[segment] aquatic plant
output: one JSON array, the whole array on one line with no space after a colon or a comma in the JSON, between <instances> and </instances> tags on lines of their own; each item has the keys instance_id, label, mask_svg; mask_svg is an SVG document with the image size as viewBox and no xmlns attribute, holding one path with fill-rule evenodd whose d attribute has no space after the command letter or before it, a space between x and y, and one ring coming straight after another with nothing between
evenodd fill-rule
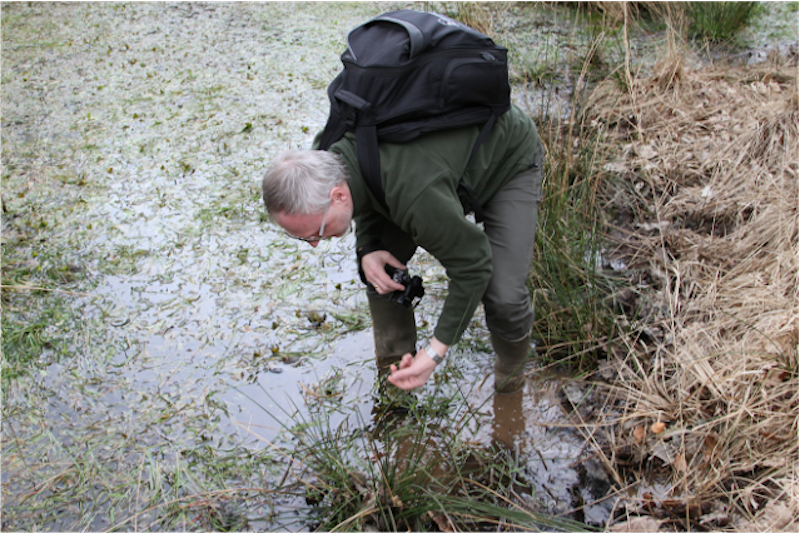
<instances>
[{"instance_id":1,"label":"aquatic plant","mask_svg":"<svg viewBox=\"0 0 800 533\"><path fill-rule=\"evenodd\" d=\"M280 485L273 487L275 492L304 499L310 506L303 528L326 531L360 531L374 529L381 531L481 530L487 528L521 528L528 530L588 531L595 529L581 523L537 512L521 494L530 493L532 488L526 480L524 470L509 450L493 447L482 448L465 442L461 434L474 410L449 387L436 386L420 397L397 390L384 383L376 385L375 402L369 421L361 412L362 407L342 404L339 392L341 375L332 375L313 390L305 391L306 410L296 409L273 418L290 436L291 447L282 450L289 462Z\"/></svg>"}]
</instances>

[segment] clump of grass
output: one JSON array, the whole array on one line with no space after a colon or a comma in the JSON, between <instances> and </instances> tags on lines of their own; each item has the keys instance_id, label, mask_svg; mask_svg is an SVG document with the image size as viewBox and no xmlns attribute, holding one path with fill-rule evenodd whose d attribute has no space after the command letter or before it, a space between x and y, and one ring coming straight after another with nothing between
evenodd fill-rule
<instances>
[{"instance_id":1,"label":"clump of grass","mask_svg":"<svg viewBox=\"0 0 800 533\"><path fill-rule=\"evenodd\" d=\"M727 1L715 2L687 2L682 5L688 19L688 36L693 39L708 41L719 43L730 41L741 30L746 27L757 14L759 9L759 3L748 1Z\"/></svg>"},{"instance_id":2,"label":"clump of grass","mask_svg":"<svg viewBox=\"0 0 800 533\"><path fill-rule=\"evenodd\" d=\"M600 15L603 25L618 23L624 20L634 20L645 25L660 24L672 25L678 19L682 20L681 29L690 39L720 43L729 41L758 15L761 9L759 2L747 1L727 1L657 2L647 1L622 3L612 2L589 2L580 4L580 9Z\"/></svg>"},{"instance_id":3,"label":"clump of grass","mask_svg":"<svg viewBox=\"0 0 800 533\"><path fill-rule=\"evenodd\" d=\"M42 272L40 268L33 268L10 261L3 268L1 293L3 310L2 333L2 358L0 362L3 385L10 379L25 375L33 368L50 364L67 352L65 339L68 335L64 330L76 314L69 306L71 292L57 287L72 281L70 268L64 267L51 267ZM41 358L46 352L52 355L46 359ZM10 256L4 254L5 260Z\"/></svg>"},{"instance_id":4,"label":"clump of grass","mask_svg":"<svg viewBox=\"0 0 800 533\"><path fill-rule=\"evenodd\" d=\"M3 347L2 376L3 381L26 374L45 348L51 345L47 331L52 321L50 313L31 319L15 317L6 317L3 322L2 349Z\"/></svg>"},{"instance_id":5,"label":"clump of grass","mask_svg":"<svg viewBox=\"0 0 800 533\"><path fill-rule=\"evenodd\" d=\"M420 398L408 392L392 399L378 398L371 421L364 420L358 406L343 405L339 400L338 385L323 381L320 386L306 392L307 417L298 410L275 419L292 438L292 450L284 452L290 463L281 483L275 490L289 496L302 498L310 507L310 514L302 527L325 531L359 531L363 530L394 531L479 530L502 527L584 531L590 528L584 524L536 513L517 494L531 491L515 459L506 452L467 444L460 437L464 421L453 423L457 411L469 408L453 400L444 401L440 394L429 393Z\"/></svg>"},{"instance_id":6,"label":"clump of grass","mask_svg":"<svg viewBox=\"0 0 800 533\"><path fill-rule=\"evenodd\" d=\"M495 14L498 9L504 9L507 7L475 2L455 2L451 9L447 13L452 18L485 34L491 37L494 32L494 22Z\"/></svg>"},{"instance_id":7,"label":"clump of grass","mask_svg":"<svg viewBox=\"0 0 800 533\"><path fill-rule=\"evenodd\" d=\"M598 203L598 188L604 175L602 169L608 157L608 148L601 140L606 132L589 124L580 111L585 76L591 65L588 58L584 63L573 100L570 120L565 126L544 109L539 119L541 135L547 151L544 168L543 192L531 278L531 288L537 316L533 331L541 342L542 356L573 361L578 368L593 366L601 350L611 339L614 327L613 310L604 304L621 281L604 268L608 245L604 230L605 221Z\"/></svg>"},{"instance_id":8,"label":"clump of grass","mask_svg":"<svg viewBox=\"0 0 800 533\"><path fill-rule=\"evenodd\" d=\"M576 158L571 157L572 144L563 133L550 129L548 142L549 154L545 168L544 196L540 208L539 226L531 276L531 285L537 318L533 329L544 350L540 355L555 358L575 358L577 366L591 365L597 360L597 351L608 341L613 329L613 317L609 308L603 303L619 281L602 267L607 246L595 198L602 156L597 140L600 132L596 133L594 139L586 139Z\"/></svg>"}]
</instances>

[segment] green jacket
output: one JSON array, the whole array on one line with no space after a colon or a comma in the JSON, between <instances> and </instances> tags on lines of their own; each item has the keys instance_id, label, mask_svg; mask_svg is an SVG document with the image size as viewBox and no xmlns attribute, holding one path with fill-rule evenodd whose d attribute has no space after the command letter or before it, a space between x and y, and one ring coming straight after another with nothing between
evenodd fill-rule
<instances>
[{"instance_id":1,"label":"green jacket","mask_svg":"<svg viewBox=\"0 0 800 533\"><path fill-rule=\"evenodd\" d=\"M405 144L383 143L379 145L382 180L389 212L385 211L369 190L361 174L357 157L355 135L348 133L330 147L329 151L340 154L350 174L349 186L353 197L357 248L380 240L386 225L393 224L412 236L417 245L431 253L445 267L449 282L448 294L434 333L436 338L448 345L454 344L460 339L487 287L492 273L491 251L488 239L480 227L465 217L466 196L459 198L458 182L462 178L474 191L481 205L485 205L512 177L531 166L539 139L535 124L518 106L512 105L511 109L500 117L468 166L467 162L479 132L478 126L430 133ZM312 145L318 148L319 134Z\"/></svg>"}]
</instances>

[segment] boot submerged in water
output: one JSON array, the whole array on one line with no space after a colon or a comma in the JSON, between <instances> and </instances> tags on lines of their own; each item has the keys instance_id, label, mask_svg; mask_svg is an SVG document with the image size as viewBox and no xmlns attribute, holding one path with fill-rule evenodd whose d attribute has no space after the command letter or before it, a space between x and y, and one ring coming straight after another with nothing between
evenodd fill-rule
<instances>
[{"instance_id":1,"label":"boot submerged in water","mask_svg":"<svg viewBox=\"0 0 800 533\"><path fill-rule=\"evenodd\" d=\"M525 381L525 366L530 353L530 335L526 335L523 339L512 342L492 333L491 340L496 356L494 368L495 372L495 391L500 394L509 394L521 390Z\"/></svg>"}]
</instances>

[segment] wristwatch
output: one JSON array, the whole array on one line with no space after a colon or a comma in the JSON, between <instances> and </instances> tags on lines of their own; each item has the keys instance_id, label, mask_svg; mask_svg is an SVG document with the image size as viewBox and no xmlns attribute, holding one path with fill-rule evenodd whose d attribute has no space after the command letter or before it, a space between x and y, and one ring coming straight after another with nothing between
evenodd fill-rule
<instances>
[{"instance_id":1,"label":"wristwatch","mask_svg":"<svg viewBox=\"0 0 800 533\"><path fill-rule=\"evenodd\" d=\"M438 365L444 360L443 356L439 355L433 348L429 341L423 348L428 356Z\"/></svg>"}]
</instances>

